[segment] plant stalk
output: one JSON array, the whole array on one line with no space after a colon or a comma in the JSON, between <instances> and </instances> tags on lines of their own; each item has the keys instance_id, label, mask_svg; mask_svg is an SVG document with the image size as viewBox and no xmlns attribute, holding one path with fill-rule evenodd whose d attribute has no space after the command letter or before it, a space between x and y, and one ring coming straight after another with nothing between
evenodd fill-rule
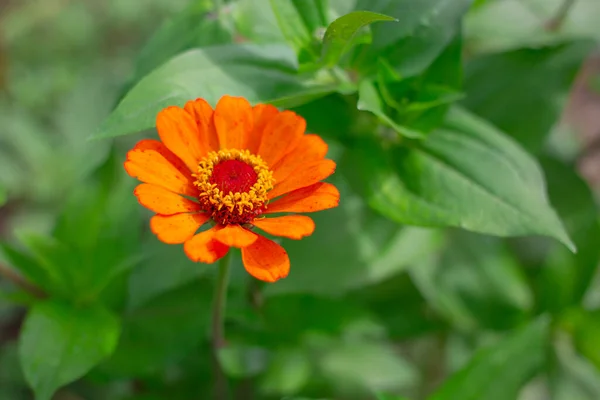
<instances>
[{"instance_id":1,"label":"plant stalk","mask_svg":"<svg viewBox=\"0 0 600 400\"><path fill-rule=\"evenodd\" d=\"M211 331L212 352L213 357L214 389L214 396L215 400L226 400L228 395L227 381L219 361L218 355L219 349L225 346L224 329L224 322L231 261L231 251L229 251L219 262L217 279L213 301Z\"/></svg>"}]
</instances>

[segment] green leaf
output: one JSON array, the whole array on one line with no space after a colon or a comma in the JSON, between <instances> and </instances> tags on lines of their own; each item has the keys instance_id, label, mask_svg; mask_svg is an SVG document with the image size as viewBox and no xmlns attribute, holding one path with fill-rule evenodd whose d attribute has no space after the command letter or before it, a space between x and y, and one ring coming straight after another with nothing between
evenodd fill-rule
<instances>
[{"instance_id":1,"label":"green leaf","mask_svg":"<svg viewBox=\"0 0 600 400\"><path fill-rule=\"evenodd\" d=\"M421 0L417 2L413 0L360 0L356 8L380 13L397 18L400 23L394 24L377 24L372 27L373 40L371 46L365 46L356 53L355 63L364 74L370 75L375 72L377 58L384 57L400 76L405 77L417 75L427 68L453 39L458 31L461 19L468 9L473 0Z\"/></svg>"},{"instance_id":2,"label":"green leaf","mask_svg":"<svg viewBox=\"0 0 600 400\"><path fill-rule=\"evenodd\" d=\"M308 382L311 376L312 368L307 354L301 350L293 349L283 349L275 352L267 370L260 384L261 392L268 395L287 395L299 392Z\"/></svg>"},{"instance_id":3,"label":"green leaf","mask_svg":"<svg viewBox=\"0 0 600 400\"><path fill-rule=\"evenodd\" d=\"M119 335L119 321L104 308L96 307L81 308L71 305L54 301L47 301L36 305L30 310L24 323L19 342L19 351L21 363L26 379L35 392L37 400L49 400L58 388L79 378L114 351Z\"/></svg>"},{"instance_id":4,"label":"green leaf","mask_svg":"<svg viewBox=\"0 0 600 400\"><path fill-rule=\"evenodd\" d=\"M228 376L239 379L255 376L264 371L267 367L269 354L267 350L260 347L248 346L236 344L231 344L218 350L218 358L223 370Z\"/></svg>"},{"instance_id":5,"label":"green leaf","mask_svg":"<svg viewBox=\"0 0 600 400\"><path fill-rule=\"evenodd\" d=\"M453 226L477 232L503 236L544 235L556 238L573 250L574 246L556 214L547 201L543 176L537 163L522 149L510 139L485 122L460 109L451 109L444 127L432 133L423 141L404 148L395 148L385 151L377 144L365 142L358 143L346 155L341 164L355 166L350 180L364 193L371 207L391 219L404 224L426 226Z\"/></svg>"},{"instance_id":6,"label":"green leaf","mask_svg":"<svg viewBox=\"0 0 600 400\"><path fill-rule=\"evenodd\" d=\"M354 11L339 18L332 22L328 27L325 33L321 55L321 62L328 66L333 66L338 62L359 30L365 26L377 21L396 21L396 19L386 15L365 11Z\"/></svg>"},{"instance_id":7,"label":"green leaf","mask_svg":"<svg viewBox=\"0 0 600 400\"><path fill-rule=\"evenodd\" d=\"M526 319L533 306L533 297L525 276L514 259L499 239L465 232L458 231L449 236L445 247L441 254L415 265L409 271L416 285L432 307L450 321L453 326L468 330L479 328L507 329Z\"/></svg>"},{"instance_id":8,"label":"green leaf","mask_svg":"<svg viewBox=\"0 0 600 400\"><path fill-rule=\"evenodd\" d=\"M277 285L271 285L266 288L266 294L295 293L315 293L332 295L344 293L349 290L382 281L400 272L439 246L438 234L434 231L420 228L402 227L382 217L378 216L368 208L361 198L351 191L341 177L335 176L332 180L341 192L342 201L339 207L312 216L318 228L312 236L301 241L286 240L283 245L288 253L291 261L289 279L279 281Z\"/></svg>"},{"instance_id":9,"label":"green leaf","mask_svg":"<svg viewBox=\"0 0 600 400\"><path fill-rule=\"evenodd\" d=\"M2 186L0 186L0 207L4 205L8 200L8 195L6 189Z\"/></svg>"},{"instance_id":10,"label":"green leaf","mask_svg":"<svg viewBox=\"0 0 600 400\"><path fill-rule=\"evenodd\" d=\"M482 399L491 400L515 400L522 386L538 372L544 365L549 337L548 321L545 317L531 322L530 324L511 333L494 346L477 352L467 365L449 377L443 384L428 400L478 400Z\"/></svg>"},{"instance_id":11,"label":"green leaf","mask_svg":"<svg viewBox=\"0 0 600 400\"><path fill-rule=\"evenodd\" d=\"M192 48L231 43L232 36L218 16L210 14L212 6L204 0L195 0L182 11L164 23L150 38L140 52L136 63L134 83L151 71L174 56Z\"/></svg>"},{"instance_id":12,"label":"green leaf","mask_svg":"<svg viewBox=\"0 0 600 400\"><path fill-rule=\"evenodd\" d=\"M600 337L600 310L593 310L595 311L587 312L583 311L574 317L573 326L574 324L573 335L575 344L579 352L595 365L596 368L600 369L600 344L598 341L598 337Z\"/></svg>"},{"instance_id":13,"label":"green leaf","mask_svg":"<svg viewBox=\"0 0 600 400\"><path fill-rule=\"evenodd\" d=\"M153 128L157 113L165 107L173 105L183 106L187 101L201 97L215 105L219 98L226 94L245 97L252 103L271 103L276 105L289 107L303 103L331 92L335 87L330 81L322 82L302 80L296 73L297 63L295 54L287 46L277 45L232 44L191 50L172 59L142 79L124 98L92 138L104 138L118 136Z\"/></svg>"},{"instance_id":14,"label":"green leaf","mask_svg":"<svg viewBox=\"0 0 600 400\"><path fill-rule=\"evenodd\" d=\"M565 101L575 77L582 63L592 50L595 43L588 41L574 41L566 43L539 48L522 49L504 53L485 55L474 59L467 64L465 74L465 89L467 96L463 104L477 115L487 119L514 138L528 150L536 154L541 150L552 127L561 116Z\"/></svg>"},{"instance_id":15,"label":"green leaf","mask_svg":"<svg viewBox=\"0 0 600 400\"><path fill-rule=\"evenodd\" d=\"M7 243L0 243L0 248L9 263L16 269L29 281L40 287L46 287L48 283L48 275L44 267L31 256Z\"/></svg>"},{"instance_id":16,"label":"green leaf","mask_svg":"<svg viewBox=\"0 0 600 400\"><path fill-rule=\"evenodd\" d=\"M536 282L538 286L540 307L551 312L559 312L571 306L575 306L581 302L589 287L597 270L600 259L600 250L596 239L600 237L600 223L595 199L592 192L585 181L575 173L573 166L567 165L557 160L546 157L541 160L548 180L548 192L551 200L565 224L578 250L577 254L572 254L562 247L552 247L547 257L544 261L544 265Z\"/></svg>"},{"instance_id":17,"label":"green leaf","mask_svg":"<svg viewBox=\"0 0 600 400\"><path fill-rule=\"evenodd\" d=\"M146 376L160 370L170 363L179 362L193 349L206 338L209 321L209 315L206 311L210 309L212 288L208 281L193 281L185 286L166 292L127 312L123 317L123 323L122 333L116 350L112 357L101 366L101 370L111 376L123 377L140 376Z\"/></svg>"}]
</instances>

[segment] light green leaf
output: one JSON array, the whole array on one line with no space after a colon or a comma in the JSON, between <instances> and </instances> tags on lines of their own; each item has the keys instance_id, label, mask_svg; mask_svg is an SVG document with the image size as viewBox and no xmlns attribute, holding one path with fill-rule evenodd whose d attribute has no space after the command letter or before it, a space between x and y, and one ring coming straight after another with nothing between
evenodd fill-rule
<instances>
[{"instance_id":1,"label":"light green leaf","mask_svg":"<svg viewBox=\"0 0 600 400\"><path fill-rule=\"evenodd\" d=\"M118 136L153 128L157 113L162 109L171 105L183 106L187 101L201 97L215 105L219 98L226 94L245 97L251 102L271 103L276 105L289 107L303 103L331 92L335 87L330 78L323 82L304 80L296 74L297 66L296 56L290 48L280 45L231 44L191 50L172 59L142 79L124 98L92 138L104 138Z\"/></svg>"},{"instance_id":2,"label":"light green leaf","mask_svg":"<svg viewBox=\"0 0 600 400\"><path fill-rule=\"evenodd\" d=\"M391 118L386 113L384 109L385 105L373 83L365 80L359 85L359 98L357 103L357 107L359 110L372 112L375 115L384 123L392 128L398 133L409 138L423 138L424 134L420 132L398 124Z\"/></svg>"},{"instance_id":3,"label":"light green leaf","mask_svg":"<svg viewBox=\"0 0 600 400\"><path fill-rule=\"evenodd\" d=\"M428 302L435 310L451 322L453 326L468 330L479 328L504 329L512 327L526 319L533 306L533 297L525 277L516 261L499 239L465 232L452 232L442 253L417 264L408 271L414 282Z\"/></svg>"},{"instance_id":4,"label":"light green leaf","mask_svg":"<svg viewBox=\"0 0 600 400\"><path fill-rule=\"evenodd\" d=\"M549 325L547 318L541 318L511 333L495 345L477 352L468 364L456 373L449 377L442 385L428 400L478 400L482 399L491 400L515 400L521 387L539 371L544 365L548 345Z\"/></svg>"},{"instance_id":5,"label":"light green leaf","mask_svg":"<svg viewBox=\"0 0 600 400\"><path fill-rule=\"evenodd\" d=\"M573 318L573 335L576 347L580 353L596 366L596 368L600 369L600 344L598 340L600 336L600 310L595 310L590 312L582 311Z\"/></svg>"},{"instance_id":6,"label":"light green leaf","mask_svg":"<svg viewBox=\"0 0 600 400\"><path fill-rule=\"evenodd\" d=\"M541 150L552 127L561 116L566 99L576 75L582 63L595 46L592 41L574 41L545 47L521 49L509 52L481 56L467 63L465 73L465 89L467 96L463 104L476 114L488 120L515 139L531 152L537 153Z\"/></svg>"},{"instance_id":7,"label":"light green leaf","mask_svg":"<svg viewBox=\"0 0 600 400\"><path fill-rule=\"evenodd\" d=\"M259 347L239 345L240 344L230 344L218 350L218 358L222 368L228 376L239 379L251 377L263 372L266 368L268 363L269 353L266 349Z\"/></svg>"},{"instance_id":8,"label":"light green leaf","mask_svg":"<svg viewBox=\"0 0 600 400\"><path fill-rule=\"evenodd\" d=\"M359 143L348 153L342 164L362 166L354 172L359 176L351 179L367 197L370 206L387 217L404 224L426 226L454 226L477 232L503 236L540 235L554 237L574 251L574 246L564 229L561 222L547 200L543 175L535 160L509 138L485 122L456 107L448 115L445 127L430 134L427 139L406 148L394 148L385 152L377 144Z\"/></svg>"},{"instance_id":9,"label":"light green leaf","mask_svg":"<svg viewBox=\"0 0 600 400\"><path fill-rule=\"evenodd\" d=\"M356 8L380 13L397 18L400 23L394 24L377 24L372 27L373 40L371 46L365 46L356 54L355 62L362 71L367 74L374 74L376 66L375 60L383 56L402 78L417 75L428 67L454 38L458 30L462 16L467 12L472 0L381 0L377 1L367 0L360 0Z\"/></svg>"},{"instance_id":10,"label":"light green leaf","mask_svg":"<svg viewBox=\"0 0 600 400\"><path fill-rule=\"evenodd\" d=\"M55 301L47 301L36 305L31 309L25 321L19 342L19 351L21 363L26 379L35 392L37 400L49 400L58 388L79 378L114 351L119 335L119 322L113 315L103 308L97 307L79 307Z\"/></svg>"},{"instance_id":11,"label":"light green leaf","mask_svg":"<svg viewBox=\"0 0 600 400\"><path fill-rule=\"evenodd\" d=\"M324 35L321 57L321 62L328 66L332 66L336 64L342 56L357 33L360 29L374 22L381 21L396 21L395 18L382 14L365 11L354 11L339 18L332 22L328 27Z\"/></svg>"},{"instance_id":12,"label":"light green leaf","mask_svg":"<svg viewBox=\"0 0 600 400\"><path fill-rule=\"evenodd\" d=\"M285 349L276 351L260 384L261 392L270 395L287 395L296 393L302 389L307 383L311 375L312 369L308 356L305 352L295 349Z\"/></svg>"},{"instance_id":13,"label":"light green leaf","mask_svg":"<svg viewBox=\"0 0 600 400\"><path fill-rule=\"evenodd\" d=\"M550 387L553 394L552 400L595 400L600 398L600 372L587 360L579 355L572 346L571 338L566 336L566 334L557 335L555 346L557 362L549 380Z\"/></svg>"}]
</instances>

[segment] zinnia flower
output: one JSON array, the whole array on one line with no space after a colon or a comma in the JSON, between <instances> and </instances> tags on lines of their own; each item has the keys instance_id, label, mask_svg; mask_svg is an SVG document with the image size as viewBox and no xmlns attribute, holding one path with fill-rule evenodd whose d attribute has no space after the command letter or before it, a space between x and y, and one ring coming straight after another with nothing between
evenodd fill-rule
<instances>
[{"instance_id":1,"label":"zinnia flower","mask_svg":"<svg viewBox=\"0 0 600 400\"><path fill-rule=\"evenodd\" d=\"M134 191L140 204L156 213L150 220L151 231L162 241L171 244L182 244L188 257L195 262L212 263L224 256L231 247L241 248L243 265L249 273L258 279L272 282L287 276L290 266L289 258L285 250L277 243L255 232L257 228L271 235L295 239L300 239L313 233L315 225L311 218L296 213L314 212L338 206L340 193L332 184L321 182L335 171L335 162L324 158L329 147L318 135L305 134L306 124L304 119L291 111L280 111L272 105L259 104L253 107L244 98L223 96L214 109L203 99L188 102L183 108L171 106L158 113L156 124L160 140L141 140L128 154L124 165L127 173L143 182ZM295 213L290 215L270 216L279 213ZM201 229L206 224L212 221L209 229Z\"/></svg>"}]
</instances>

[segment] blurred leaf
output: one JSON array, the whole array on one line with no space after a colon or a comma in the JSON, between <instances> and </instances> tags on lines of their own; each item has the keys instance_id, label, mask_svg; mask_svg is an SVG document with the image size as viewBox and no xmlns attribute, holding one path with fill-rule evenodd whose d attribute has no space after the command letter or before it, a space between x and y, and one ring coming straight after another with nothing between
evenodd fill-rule
<instances>
[{"instance_id":1,"label":"blurred leaf","mask_svg":"<svg viewBox=\"0 0 600 400\"><path fill-rule=\"evenodd\" d=\"M313 215L317 228L312 236L301 241L285 240L284 246L289 255L292 266L288 278L266 288L265 294L296 293L309 293L333 295L340 294L352 289L381 281L401 271L438 247L439 243L437 232L431 230L411 227L401 227L369 210L361 198L351 191L339 175L331 179L341 192L342 201L339 207ZM361 168L359 163L351 168Z\"/></svg>"},{"instance_id":2,"label":"blurred leaf","mask_svg":"<svg viewBox=\"0 0 600 400\"><path fill-rule=\"evenodd\" d=\"M446 247L439 256L420 263L410 269L410 274L423 295L434 308L451 322L453 326L467 330L478 328L507 329L525 320L533 305L533 299L525 277L516 261L498 239L460 231L448 236Z\"/></svg>"},{"instance_id":3,"label":"blurred leaf","mask_svg":"<svg viewBox=\"0 0 600 400\"><path fill-rule=\"evenodd\" d=\"M2 186L0 184L0 207L2 207L8 200L8 195L6 189Z\"/></svg>"},{"instance_id":4,"label":"blurred leaf","mask_svg":"<svg viewBox=\"0 0 600 400\"><path fill-rule=\"evenodd\" d=\"M0 249L12 267L19 271L28 281L40 287L46 287L48 283L48 275L44 267L31 256L7 243L0 243Z\"/></svg>"},{"instance_id":5,"label":"blurred leaf","mask_svg":"<svg viewBox=\"0 0 600 400\"><path fill-rule=\"evenodd\" d=\"M401 396L394 395L378 394L377 399L378 400L409 400L408 398Z\"/></svg>"},{"instance_id":6,"label":"blurred leaf","mask_svg":"<svg viewBox=\"0 0 600 400\"><path fill-rule=\"evenodd\" d=\"M545 157L541 160L548 180L548 191L551 200L565 224L578 249L577 254L572 254L562 247L553 247L544 263L536 282L538 283L540 308L553 312L558 312L570 306L574 306L581 302L595 275L600 259L600 250L598 246L598 239L600 235L600 223L596 203L593 194L585 181L576 174L573 167L564 164L557 160Z\"/></svg>"},{"instance_id":7,"label":"blurred leaf","mask_svg":"<svg viewBox=\"0 0 600 400\"><path fill-rule=\"evenodd\" d=\"M575 41L566 43L534 49L522 49L509 52L482 56L474 59L467 64L466 69L465 89L467 93L464 105L478 115L489 120L499 128L513 137L529 151L536 153L540 151L552 127L560 117L566 99L576 74L585 58L590 54L594 44L588 41Z\"/></svg>"},{"instance_id":8,"label":"blurred leaf","mask_svg":"<svg viewBox=\"0 0 600 400\"><path fill-rule=\"evenodd\" d=\"M372 27L373 38L371 46L364 46L356 55L355 62L363 73L371 74L375 72L376 62L379 57L384 57L400 76L405 77L417 75L428 67L454 38L462 16L468 9L473 0L421 0L417 2L410 0L360 0L355 9L367 10L380 13L397 18L400 23L394 24L377 24Z\"/></svg>"},{"instance_id":9,"label":"blurred leaf","mask_svg":"<svg viewBox=\"0 0 600 400\"><path fill-rule=\"evenodd\" d=\"M316 82L302 81L296 74L297 64L295 55L288 47L277 45L232 44L191 50L174 58L142 79L123 99L93 137L102 138L117 136L154 128L156 115L162 109L171 105L183 106L185 102L200 97L204 98L214 105L222 95L227 94L245 97L252 102L270 103L289 106L298 105L332 91L333 87L331 82Z\"/></svg>"},{"instance_id":10,"label":"blurred leaf","mask_svg":"<svg viewBox=\"0 0 600 400\"><path fill-rule=\"evenodd\" d=\"M366 196L370 206L382 214L400 223L425 226L454 226L477 232L505 236L529 235L536 234L554 237L573 250L574 247L556 214L546 200L544 179L537 162L511 140L485 122L456 107L448 115L445 127L430 134L426 140L406 148L393 148L385 153L376 143L358 143L348 154L341 164L361 166L357 169L358 179L352 180Z\"/></svg>"},{"instance_id":11,"label":"blurred leaf","mask_svg":"<svg viewBox=\"0 0 600 400\"><path fill-rule=\"evenodd\" d=\"M210 14L212 8L206 0L194 0L186 8L163 24L146 43L140 52L136 64L135 82L174 56L192 48L231 43L232 35L225 27L217 15Z\"/></svg>"},{"instance_id":12,"label":"blurred leaf","mask_svg":"<svg viewBox=\"0 0 600 400\"><path fill-rule=\"evenodd\" d=\"M361 114L356 111L354 104L345 97L337 93L326 96L291 109L306 119L307 125L307 132L313 132L320 135L340 140L347 138L360 122ZM374 124L368 124L372 128Z\"/></svg>"},{"instance_id":13,"label":"blurred leaf","mask_svg":"<svg viewBox=\"0 0 600 400\"><path fill-rule=\"evenodd\" d=\"M573 335L576 346L580 353L595 365L597 369L600 369L600 343L597 338L600 337L600 309L588 312L582 311L576 317L573 322Z\"/></svg>"},{"instance_id":14,"label":"blurred leaf","mask_svg":"<svg viewBox=\"0 0 600 400\"><path fill-rule=\"evenodd\" d=\"M302 389L307 383L312 373L312 367L306 353L300 350L279 350L275 352L267 370L261 381L260 386L261 393L268 395L288 395L296 393Z\"/></svg>"},{"instance_id":15,"label":"blurred leaf","mask_svg":"<svg viewBox=\"0 0 600 400\"><path fill-rule=\"evenodd\" d=\"M184 286L162 294L133 310L127 312L123 317L123 323L122 333L116 350L112 357L101 366L101 370L110 375L129 377L142 377L160 370L170 364L179 361L202 342L206 338L209 321L209 316L212 288L206 281L196 281Z\"/></svg>"},{"instance_id":16,"label":"blurred leaf","mask_svg":"<svg viewBox=\"0 0 600 400\"><path fill-rule=\"evenodd\" d=\"M600 398L600 372L584 358L577 354L567 340L558 340L555 345L555 349L557 358L557 364L550 377L549 382L553 400L595 400Z\"/></svg>"},{"instance_id":17,"label":"blurred leaf","mask_svg":"<svg viewBox=\"0 0 600 400\"><path fill-rule=\"evenodd\" d=\"M304 58L316 58L316 49L313 47L317 40L317 29L326 27L328 23L327 12L327 0L270 0L272 9L277 19L280 29L287 40L300 55L301 60Z\"/></svg>"},{"instance_id":18,"label":"blurred leaf","mask_svg":"<svg viewBox=\"0 0 600 400\"><path fill-rule=\"evenodd\" d=\"M466 400L515 400L522 386L538 372L544 365L548 343L548 319L540 318L519 329L512 332L498 343L492 347L478 351L468 364L459 371L448 378L428 400L453 400L457 399Z\"/></svg>"},{"instance_id":19,"label":"blurred leaf","mask_svg":"<svg viewBox=\"0 0 600 400\"><path fill-rule=\"evenodd\" d=\"M276 16L269 0L239 0L227 6L232 8L232 17L234 21L237 32L245 40L249 40L254 43L267 43L271 44L278 43L285 43L286 39L282 31L280 30Z\"/></svg>"},{"instance_id":20,"label":"blurred leaf","mask_svg":"<svg viewBox=\"0 0 600 400\"><path fill-rule=\"evenodd\" d=\"M218 358L221 366L226 374L231 377L240 379L254 376L264 371L267 367L269 354L267 350L263 348L232 344L230 344L218 350Z\"/></svg>"},{"instance_id":21,"label":"blurred leaf","mask_svg":"<svg viewBox=\"0 0 600 400\"><path fill-rule=\"evenodd\" d=\"M387 115L384 109L385 106L375 86L371 82L364 80L359 87L359 98L357 104L357 108L362 111L368 111L374 114L384 123L389 126L397 132L402 135L409 138L422 138L424 137L423 133L398 124L391 118Z\"/></svg>"},{"instance_id":22,"label":"blurred leaf","mask_svg":"<svg viewBox=\"0 0 600 400\"><path fill-rule=\"evenodd\" d=\"M391 346L383 343L361 341L351 342L341 342L335 339L325 340L314 347L318 357L317 363L319 371L325 379L335 382L338 391L343 395L369 394L374 392L387 391L394 391L405 388L416 380L416 372L413 366L402 359Z\"/></svg>"},{"instance_id":23,"label":"blurred leaf","mask_svg":"<svg viewBox=\"0 0 600 400\"><path fill-rule=\"evenodd\" d=\"M357 33L360 29L374 22L381 21L395 21L395 18L386 15L365 11L354 11L339 18L332 22L327 28L323 41L321 56L321 62L328 66L332 66L336 64L342 56Z\"/></svg>"},{"instance_id":24,"label":"blurred leaf","mask_svg":"<svg viewBox=\"0 0 600 400\"><path fill-rule=\"evenodd\" d=\"M81 377L103 359L110 355L115 348L119 334L119 321L104 308L96 307L81 308L71 305L54 301L47 301L36 305L30 310L24 324L19 343L19 351L21 363L26 378L36 394L36 400L50 400L56 389Z\"/></svg>"}]
</instances>

